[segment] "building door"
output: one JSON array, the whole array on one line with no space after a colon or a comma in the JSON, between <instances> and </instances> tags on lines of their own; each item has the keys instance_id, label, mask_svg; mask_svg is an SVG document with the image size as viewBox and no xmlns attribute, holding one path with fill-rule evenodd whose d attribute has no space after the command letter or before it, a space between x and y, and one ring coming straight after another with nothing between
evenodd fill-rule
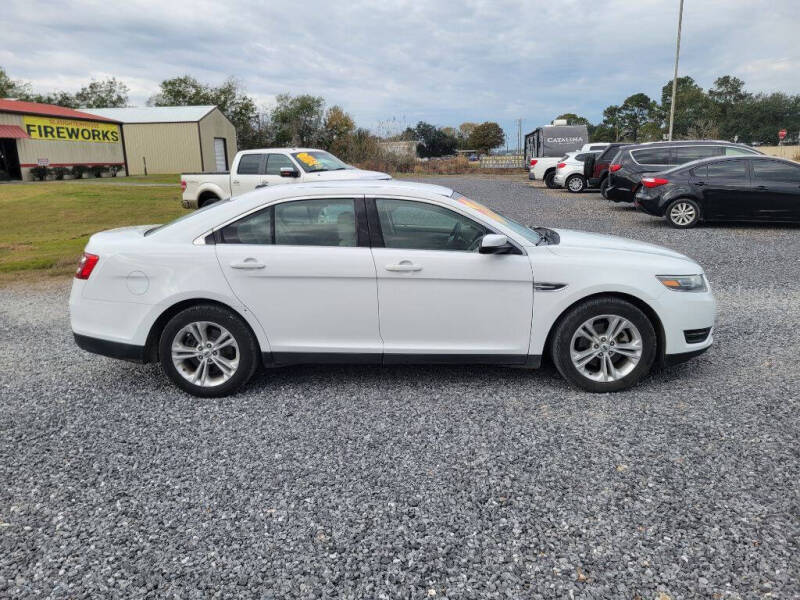
<instances>
[{"instance_id":1,"label":"building door","mask_svg":"<svg viewBox=\"0 0 800 600\"><path fill-rule=\"evenodd\" d=\"M228 168L227 151L225 138L214 138L215 168L217 172L226 171Z\"/></svg>"},{"instance_id":2,"label":"building door","mask_svg":"<svg viewBox=\"0 0 800 600\"><path fill-rule=\"evenodd\" d=\"M21 170L16 143L16 139L6 138L0 138L0 180L21 180Z\"/></svg>"}]
</instances>

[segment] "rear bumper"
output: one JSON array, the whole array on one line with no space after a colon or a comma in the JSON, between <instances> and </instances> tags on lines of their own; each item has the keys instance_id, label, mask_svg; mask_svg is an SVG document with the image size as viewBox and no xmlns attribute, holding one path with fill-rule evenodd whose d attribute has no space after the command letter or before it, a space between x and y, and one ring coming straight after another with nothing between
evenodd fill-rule
<instances>
[{"instance_id":1,"label":"rear bumper","mask_svg":"<svg viewBox=\"0 0 800 600\"><path fill-rule=\"evenodd\" d=\"M145 362L145 349L143 346L111 341L79 334L72 332L76 343L81 349L89 352L113 358L118 359L141 363Z\"/></svg>"},{"instance_id":2,"label":"rear bumper","mask_svg":"<svg viewBox=\"0 0 800 600\"><path fill-rule=\"evenodd\" d=\"M610 185L605 189L605 198L617 202L634 202L634 195L631 190Z\"/></svg>"}]
</instances>

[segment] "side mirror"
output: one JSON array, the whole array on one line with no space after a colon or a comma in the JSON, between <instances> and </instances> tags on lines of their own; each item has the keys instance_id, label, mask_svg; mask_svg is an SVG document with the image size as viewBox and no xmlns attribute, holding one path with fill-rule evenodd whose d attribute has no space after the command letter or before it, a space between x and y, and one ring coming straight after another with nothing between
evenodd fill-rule
<instances>
[{"instance_id":1,"label":"side mirror","mask_svg":"<svg viewBox=\"0 0 800 600\"><path fill-rule=\"evenodd\" d=\"M513 252L514 248L510 243L506 235L492 234L486 234L481 240L479 249L479 253L484 254L503 254Z\"/></svg>"},{"instance_id":2,"label":"side mirror","mask_svg":"<svg viewBox=\"0 0 800 600\"><path fill-rule=\"evenodd\" d=\"M300 176L300 173L296 169L289 167L282 167L280 170L280 177L290 177L295 178Z\"/></svg>"}]
</instances>

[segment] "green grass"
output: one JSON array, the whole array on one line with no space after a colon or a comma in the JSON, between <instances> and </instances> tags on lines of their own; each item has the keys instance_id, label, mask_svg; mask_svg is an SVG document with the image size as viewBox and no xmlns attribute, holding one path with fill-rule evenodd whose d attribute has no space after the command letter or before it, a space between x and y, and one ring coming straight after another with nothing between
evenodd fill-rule
<instances>
[{"instance_id":1,"label":"green grass","mask_svg":"<svg viewBox=\"0 0 800 600\"><path fill-rule=\"evenodd\" d=\"M180 174L153 174L149 175L139 175L126 177L122 177L117 180L121 183L127 181L141 183L171 183L176 185L180 185Z\"/></svg>"},{"instance_id":2,"label":"green grass","mask_svg":"<svg viewBox=\"0 0 800 600\"><path fill-rule=\"evenodd\" d=\"M58 182L41 185L33 184L16 184L0 185L0 213L4 225L0 229L0 274L16 274L27 271L57 274L70 272L77 264L78 259L90 235L98 231L128 225L162 223L187 213L180 205L180 188L110 185L88 182L80 185Z\"/></svg>"}]
</instances>

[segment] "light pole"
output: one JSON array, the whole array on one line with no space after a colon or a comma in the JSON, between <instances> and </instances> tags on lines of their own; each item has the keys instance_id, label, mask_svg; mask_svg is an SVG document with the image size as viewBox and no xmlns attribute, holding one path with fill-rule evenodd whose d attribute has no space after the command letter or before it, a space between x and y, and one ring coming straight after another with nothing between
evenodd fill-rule
<instances>
[{"instance_id":1,"label":"light pole","mask_svg":"<svg viewBox=\"0 0 800 600\"><path fill-rule=\"evenodd\" d=\"M679 14L676 49L675 63L672 92L668 140L672 142L673 132L674 118L676 98L677 85L678 69L680 46L682 19L684 0L680 0Z\"/></svg>"}]
</instances>

